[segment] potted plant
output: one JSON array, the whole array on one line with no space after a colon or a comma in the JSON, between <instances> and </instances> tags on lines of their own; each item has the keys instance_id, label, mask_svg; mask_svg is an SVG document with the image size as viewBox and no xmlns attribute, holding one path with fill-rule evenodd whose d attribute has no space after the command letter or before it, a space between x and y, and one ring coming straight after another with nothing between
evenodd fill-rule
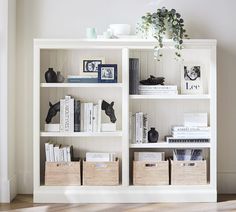
<instances>
[{"instance_id":1,"label":"potted plant","mask_svg":"<svg viewBox=\"0 0 236 212\"><path fill-rule=\"evenodd\" d=\"M144 16L142 16L142 18L141 23L138 24L137 29L138 33L141 33L142 36L146 38L150 36L154 38L158 41L158 45L154 47L154 55L157 60L159 60L162 55L160 51L159 50L164 47L163 46L163 38L168 38L174 40L176 52L175 50L176 59L181 58L180 50L181 51L183 47L183 40L184 38L188 38L188 36L184 27L184 20L182 19L180 14L175 11L177 10L173 9L169 10L164 7L161 9L157 9L157 11L153 13L148 13Z\"/></svg>"}]
</instances>

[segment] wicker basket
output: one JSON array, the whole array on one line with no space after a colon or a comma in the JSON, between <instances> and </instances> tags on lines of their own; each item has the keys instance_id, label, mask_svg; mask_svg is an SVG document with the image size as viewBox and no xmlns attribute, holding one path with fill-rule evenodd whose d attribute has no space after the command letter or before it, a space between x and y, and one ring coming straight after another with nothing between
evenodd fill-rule
<instances>
[{"instance_id":1,"label":"wicker basket","mask_svg":"<svg viewBox=\"0 0 236 212\"><path fill-rule=\"evenodd\" d=\"M202 161L171 161L171 184L174 185L200 185L207 184L207 168L206 161L204 160Z\"/></svg>"},{"instance_id":2,"label":"wicker basket","mask_svg":"<svg viewBox=\"0 0 236 212\"><path fill-rule=\"evenodd\" d=\"M149 162L141 161L133 161L133 184L136 185L168 185L169 183L169 175L168 168L169 170L169 165L168 161Z\"/></svg>"},{"instance_id":3,"label":"wicker basket","mask_svg":"<svg viewBox=\"0 0 236 212\"><path fill-rule=\"evenodd\" d=\"M81 166L80 161L76 162L46 162L45 167L45 185L54 186L64 186L81 185L81 170L80 172Z\"/></svg>"},{"instance_id":4,"label":"wicker basket","mask_svg":"<svg viewBox=\"0 0 236 212\"><path fill-rule=\"evenodd\" d=\"M104 186L115 185L119 185L119 160L117 159L116 161L112 162L91 162L83 161L83 185L89 185Z\"/></svg>"}]
</instances>

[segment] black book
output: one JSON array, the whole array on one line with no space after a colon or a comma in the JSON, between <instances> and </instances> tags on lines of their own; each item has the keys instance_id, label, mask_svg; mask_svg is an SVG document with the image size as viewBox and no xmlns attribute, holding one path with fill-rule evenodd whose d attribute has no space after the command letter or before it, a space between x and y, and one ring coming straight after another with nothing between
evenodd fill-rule
<instances>
[{"instance_id":1,"label":"black book","mask_svg":"<svg viewBox=\"0 0 236 212\"><path fill-rule=\"evenodd\" d=\"M79 100L75 100L74 107L74 132L80 132L80 102Z\"/></svg>"},{"instance_id":2,"label":"black book","mask_svg":"<svg viewBox=\"0 0 236 212\"><path fill-rule=\"evenodd\" d=\"M132 94L138 94L139 92L139 79L140 81L139 72L139 59L137 58L130 58L129 61L129 93Z\"/></svg>"}]
</instances>

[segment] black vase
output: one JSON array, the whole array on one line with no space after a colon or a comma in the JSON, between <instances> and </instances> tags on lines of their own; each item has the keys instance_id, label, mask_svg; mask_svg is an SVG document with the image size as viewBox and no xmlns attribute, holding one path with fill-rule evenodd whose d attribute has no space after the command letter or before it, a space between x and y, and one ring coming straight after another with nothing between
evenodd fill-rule
<instances>
[{"instance_id":1,"label":"black vase","mask_svg":"<svg viewBox=\"0 0 236 212\"><path fill-rule=\"evenodd\" d=\"M159 137L159 133L154 129L156 128L151 128L151 130L149 130L148 135L148 142L151 143L156 143L157 142Z\"/></svg>"},{"instance_id":2,"label":"black vase","mask_svg":"<svg viewBox=\"0 0 236 212\"><path fill-rule=\"evenodd\" d=\"M45 73L45 79L47 83L57 83L57 75L55 71L54 72L53 68L49 68Z\"/></svg>"}]
</instances>

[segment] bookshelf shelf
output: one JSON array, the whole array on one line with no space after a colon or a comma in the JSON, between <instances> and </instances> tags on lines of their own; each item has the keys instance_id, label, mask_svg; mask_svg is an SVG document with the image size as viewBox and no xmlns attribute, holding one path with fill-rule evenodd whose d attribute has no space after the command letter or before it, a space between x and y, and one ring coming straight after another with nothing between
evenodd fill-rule
<instances>
[{"instance_id":1,"label":"bookshelf shelf","mask_svg":"<svg viewBox=\"0 0 236 212\"><path fill-rule=\"evenodd\" d=\"M45 88L122 88L123 86L123 84L121 83L42 83L41 82L40 87Z\"/></svg>"},{"instance_id":2,"label":"bookshelf shelf","mask_svg":"<svg viewBox=\"0 0 236 212\"><path fill-rule=\"evenodd\" d=\"M130 99L133 100L131 99L138 100L153 100L157 99L156 100L160 99L175 100L210 100L211 96L206 94L204 95L130 95Z\"/></svg>"},{"instance_id":3,"label":"bookshelf shelf","mask_svg":"<svg viewBox=\"0 0 236 212\"><path fill-rule=\"evenodd\" d=\"M122 131L119 131L115 132L73 132L69 133L59 132L41 132L40 135L42 137L121 137L122 135Z\"/></svg>"},{"instance_id":4,"label":"bookshelf shelf","mask_svg":"<svg viewBox=\"0 0 236 212\"><path fill-rule=\"evenodd\" d=\"M171 143L163 142L159 142L157 143L151 143L135 144L130 144L130 148L210 148L211 146L211 144L209 143Z\"/></svg>"},{"instance_id":5,"label":"bookshelf shelf","mask_svg":"<svg viewBox=\"0 0 236 212\"><path fill-rule=\"evenodd\" d=\"M39 203L113 203L180 202L217 202L217 183L216 179L217 167L217 116L216 105L217 101L216 84L216 40L192 39L184 40L184 48L181 55L185 61L190 63L195 62L204 65L203 95L129 95L130 76L129 63L131 58L139 58L139 80L147 79L150 75L165 77L165 84L176 86L179 92L181 88L180 66L174 59L174 43L168 39L164 41L163 59L161 63L153 60L153 48L156 44L156 40L124 39L96 39L92 40L84 39L34 39L34 86L33 119L34 167L34 202ZM86 152L101 152L118 153L120 173L119 178L120 186L45 186L44 180L45 154L44 144L49 141L64 145L73 145L76 156L83 157ZM155 186L134 186L132 180L132 163L134 151L164 151L168 157L174 148L202 148L206 154L208 167L207 171L209 184L205 185L183 185L177 186L173 185ZM49 108L49 101L54 104L66 95L70 95L83 103L90 102L94 104L101 100L105 100L109 103L113 101L117 120L116 124L119 131L113 132L98 132L94 133L82 132L65 133L61 132L44 132L45 119ZM99 57L104 57L106 64L117 64L118 68L117 75L118 83L44 83L45 71L52 67L61 72L63 76L78 75L81 65L81 59ZM185 112L194 113L208 113L208 122L211 129L209 143L170 143L164 142L164 136L170 134L171 126L181 124ZM159 143L133 144L129 144L131 132L129 114L140 112L148 114L148 129L154 126L159 133ZM60 117L56 116L54 122L58 122ZM102 113L104 122L107 117Z\"/></svg>"}]
</instances>

